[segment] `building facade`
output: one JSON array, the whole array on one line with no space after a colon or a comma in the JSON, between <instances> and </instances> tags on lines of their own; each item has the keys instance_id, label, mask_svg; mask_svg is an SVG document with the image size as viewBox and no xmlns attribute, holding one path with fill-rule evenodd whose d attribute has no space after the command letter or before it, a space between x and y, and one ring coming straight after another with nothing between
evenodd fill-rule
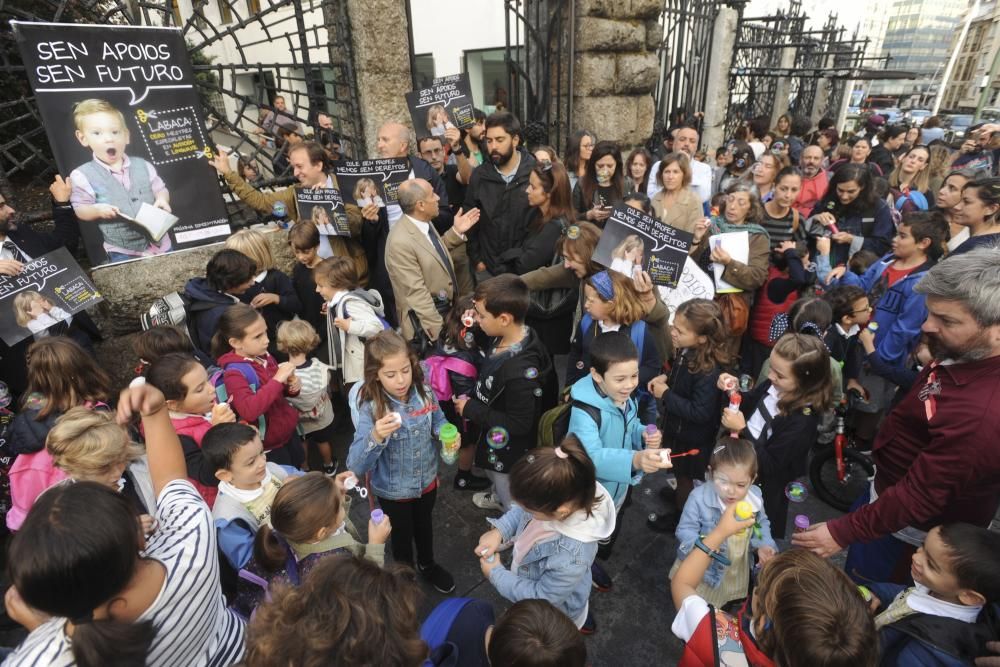
<instances>
[{"instance_id":1,"label":"building facade","mask_svg":"<svg viewBox=\"0 0 1000 667\"><path fill-rule=\"evenodd\" d=\"M996 79L990 80L989 76L992 64L1000 47L1000 2L992 0L987 2L981 2L976 15L972 17L967 35L962 44L954 44L961 36L961 24L955 28L953 47L957 46L959 54L952 75L944 92L942 109L973 112L978 107L983 90L983 85L987 84L991 89L986 102L986 107L997 107L1000 88Z\"/></svg>"},{"instance_id":2,"label":"building facade","mask_svg":"<svg viewBox=\"0 0 1000 667\"><path fill-rule=\"evenodd\" d=\"M868 95L897 97L901 107L926 108L938 93L938 88L950 54L955 31L959 26L960 20L970 3L966 0L893 0L883 43L881 55L891 57L887 69L914 72L918 77L912 80L902 79L873 82Z\"/></svg>"}]
</instances>

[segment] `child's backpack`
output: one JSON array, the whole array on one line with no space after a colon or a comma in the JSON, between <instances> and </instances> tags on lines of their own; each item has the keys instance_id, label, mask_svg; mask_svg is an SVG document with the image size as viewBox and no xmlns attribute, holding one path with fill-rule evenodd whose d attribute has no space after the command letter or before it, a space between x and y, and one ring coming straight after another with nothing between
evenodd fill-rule
<instances>
[{"instance_id":1,"label":"child's backpack","mask_svg":"<svg viewBox=\"0 0 1000 667\"><path fill-rule=\"evenodd\" d=\"M458 653L459 647L455 644L446 645L453 628L463 636L467 633L482 637L480 630L484 632L486 627L492 626L495 621L493 609L488 603L471 598L448 598L436 606L421 626L420 632L421 638L428 646L432 655L423 664L424 666L469 664L466 657Z\"/></svg>"},{"instance_id":2,"label":"child's backpack","mask_svg":"<svg viewBox=\"0 0 1000 667\"><path fill-rule=\"evenodd\" d=\"M382 325L383 330L389 329L393 328L384 316L384 305L382 305L381 296L376 290L372 289L366 290L358 288L345 295L338 304L337 309L343 318L346 319L350 317L348 309L348 302L353 301L365 302L372 309ZM359 337L363 342L365 337Z\"/></svg>"},{"instance_id":3,"label":"child's backpack","mask_svg":"<svg viewBox=\"0 0 1000 667\"><path fill-rule=\"evenodd\" d=\"M426 358L421 363L424 368L425 378L439 402L444 401L450 401L454 395L449 372L454 372L467 377L476 378L477 370L473 364L460 358L442 355L434 355Z\"/></svg>"},{"instance_id":4,"label":"child's backpack","mask_svg":"<svg viewBox=\"0 0 1000 667\"><path fill-rule=\"evenodd\" d=\"M631 325L629 334L632 341L638 350L641 357L644 346L644 342L646 331L646 324L645 320L638 320ZM585 335L593 323L593 317L586 312L582 317L580 322L581 332Z\"/></svg>"},{"instance_id":5,"label":"child's backpack","mask_svg":"<svg viewBox=\"0 0 1000 667\"><path fill-rule=\"evenodd\" d=\"M191 314L211 309L217 305L209 302L192 300L182 292L174 291L156 299L147 312L140 314L140 322L143 332L157 326L177 326L183 329L191 340L197 345L196 335L191 330L192 323L190 319Z\"/></svg>"},{"instance_id":6,"label":"child's backpack","mask_svg":"<svg viewBox=\"0 0 1000 667\"><path fill-rule=\"evenodd\" d=\"M256 372L250 363L243 362L234 362L226 365L221 369L209 369L209 381L215 389L216 396L219 403L225 403L229 401L229 396L224 383L224 372L230 368L239 371L246 380L252 392L256 393L259 386L259 379ZM267 425L265 416L261 414L257 419L255 424L249 424L256 427L259 433L259 437L264 440L266 433ZM230 406L236 412L234 406Z\"/></svg>"},{"instance_id":7,"label":"child's backpack","mask_svg":"<svg viewBox=\"0 0 1000 667\"><path fill-rule=\"evenodd\" d=\"M901 193L899 197L893 202L890 194L887 202L890 206L890 215L893 222L894 228L898 228L903 216L903 207L908 202L912 203L918 211L927 211L929 208L929 203L925 195L919 191L909 190Z\"/></svg>"},{"instance_id":8,"label":"child's backpack","mask_svg":"<svg viewBox=\"0 0 1000 667\"><path fill-rule=\"evenodd\" d=\"M565 438L569 431L569 425L571 414L571 408L576 407L583 411L592 418L598 429L602 426L601 412L599 408L575 399L568 401L561 402L555 407L548 410L542 414L539 422L537 447L555 447Z\"/></svg>"}]
</instances>

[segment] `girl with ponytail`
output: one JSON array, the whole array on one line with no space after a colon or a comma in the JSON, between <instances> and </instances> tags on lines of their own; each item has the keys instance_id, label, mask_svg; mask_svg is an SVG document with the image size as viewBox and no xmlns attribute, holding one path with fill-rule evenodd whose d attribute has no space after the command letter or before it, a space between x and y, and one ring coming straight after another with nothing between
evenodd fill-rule
<instances>
[{"instance_id":1,"label":"girl with ponytail","mask_svg":"<svg viewBox=\"0 0 1000 667\"><path fill-rule=\"evenodd\" d=\"M489 519L494 528L482 535L475 550L483 573L500 594L512 602L528 599L546 599L567 615L585 635L594 633L596 625L589 611L589 597L592 586L590 567L597 553L599 541L608 538L615 529L616 511L611 495L596 479L595 467L578 438L570 433L557 447L532 449L513 466L510 476L512 497L516 504L499 519ZM504 542L513 542L512 559L509 569L502 565L498 552Z\"/></svg>"}]
</instances>

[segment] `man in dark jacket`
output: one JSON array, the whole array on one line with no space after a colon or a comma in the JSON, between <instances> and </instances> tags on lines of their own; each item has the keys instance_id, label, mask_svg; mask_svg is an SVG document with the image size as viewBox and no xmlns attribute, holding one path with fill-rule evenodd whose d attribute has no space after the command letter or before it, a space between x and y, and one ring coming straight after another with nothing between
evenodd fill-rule
<instances>
[{"instance_id":1,"label":"man in dark jacket","mask_svg":"<svg viewBox=\"0 0 1000 667\"><path fill-rule=\"evenodd\" d=\"M471 231L468 250L478 281L502 273L503 253L519 244L525 233L530 211L526 190L530 173L535 164L535 158L520 146L520 123L509 111L492 113L486 120L486 141L489 159L473 171L466 194L464 209L480 208L481 220Z\"/></svg>"},{"instance_id":2,"label":"man in dark jacket","mask_svg":"<svg viewBox=\"0 0 1000 667\"><path fill-rule=\"evenodd\" d=\"M195 346L198 350L212 358L211 341L217 329L219 319L227 308L240 302L238 297L254 284L253 279L256 273L256 267L253 261L238 251L224 248L212 257L206 267L206 276L193 278L188 281L185 287L185 295L192 301L187 309L188 330Z\"/></svg>"},{"instance_id":3,"label":"man in dark jacket","mask_svg":"<svg viewBox=\"0 0 1000 667\"><path fill-rule=\"evenodd\" d=\"M54 228L52 232L40 232L25 224L16 225L14 220L16 212L0 194L0 275L14 276L19 274L27 262L62 247L67 248L71 253L75 253L80 237L79 225L69 200L72 187L69 180L57 175L50 188ZM34 339L30 337L12 346L8 346L0 340L0 379L6 382L15 401L24 390L27 382L26 351ZM95 324L84 311L73 316L72 323L65 333L86 348L92 352L92 341L100 339L100 333Z\"/></svg>"}]
</instances>

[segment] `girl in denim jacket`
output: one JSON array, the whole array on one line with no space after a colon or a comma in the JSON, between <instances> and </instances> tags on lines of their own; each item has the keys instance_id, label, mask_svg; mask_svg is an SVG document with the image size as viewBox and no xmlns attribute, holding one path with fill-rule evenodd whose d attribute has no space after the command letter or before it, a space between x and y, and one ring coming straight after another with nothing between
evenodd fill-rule
<instances>
[{"instance_id":1,"label":"girl in denim jacket","mask_svg":"<svg viewBox=\"0 0 1000 667\"><path fill-rule=\"evenodd\" d=\"M441 593L450 593L454 588L453 577L434 561L433 550L432 514L438 486L437 435L446 422L433 393L424 384L423 372L417 358L405 340L393 330L384 330L366 341L364 360L364 382L357 396L357 428L347 461L348 468L360 478L370 472L370 486L393 527L391 541L394 560L399 563L413 564L415 542L418 573Z\"/></svg>"},{"instance_id":2,"label":"girl in denim jacket","mask_svg":"<svg viewBox=\"0 0 1000 667\"><path fill-rule=\"evenodd\" d=\"M753 528L731 536L719 547L719 553L731 563L726 565L713 558L696 593L718 609L730 601L743 599L748 595L752 562L751 549L755 549L762 565L775 556L777 548L770 531L770 523L764 510L761 492L753 483L757 473L757 459L753 444L744 439L735 439L727 436L719 440L712 453L709 463L710 481L695 488L688 497L675 534L678 541L677 558L670 572L671 579L684 560L697 545L699 541L716 527L725 509L741 501L749 502L754 511L756 522Z\"/></svg>"},{"instance_id":3,"label":"girl in denim jacket","mask_svg":"<svg viewBox=\"0 0 1000 667\"><path fill-rule=\"evenodd\" d=\"M516 504L500 518L490 522L495 528L482 535L475 550L483 573L502 596L513 602L528 599L543 599L550 602L566 614L584 634L594 633L596 625L589 611L589 598L592 587L591 565L596 555L599 541L610 536L616 525L616 510L611 494L597 481L594 465L577 437L570 434L557 447L532 449L515 464L511 471L511 494ZM511 569L505 568L496 555L502 544L513 542Z\"/></svg>"}]
</instances>

